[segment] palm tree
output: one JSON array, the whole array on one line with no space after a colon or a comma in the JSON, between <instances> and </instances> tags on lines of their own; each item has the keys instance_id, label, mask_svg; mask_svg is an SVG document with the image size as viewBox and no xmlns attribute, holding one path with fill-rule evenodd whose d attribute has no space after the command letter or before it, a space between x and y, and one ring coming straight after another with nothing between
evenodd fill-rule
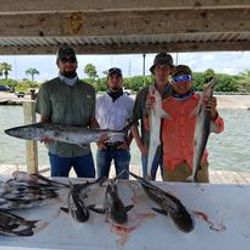
<instances>
[{"instance_id":1,"label":"palm tree","mask_svg":"<svg viewBox=\"0 0 250 250\"><path fill-rule=\"evenodd\" d=\"M26 70L25 73L27 75L31 75L31 80L34 81L34 77L37 73L38 76L40 73L36 68L30 68Z\"/></svg>"},{"instance_id":2,"label":"palm tree","mask_svg":"<svg viewBox=\"0 0 250 250\"><path fill-rule=\"evenodd\" d=\"M6 80L7 78L8 80L9 71L12 71L12 66L9 64L5 62L4 62L0 64L0 70L4 75Z\"/></svg>"}]
</instances>

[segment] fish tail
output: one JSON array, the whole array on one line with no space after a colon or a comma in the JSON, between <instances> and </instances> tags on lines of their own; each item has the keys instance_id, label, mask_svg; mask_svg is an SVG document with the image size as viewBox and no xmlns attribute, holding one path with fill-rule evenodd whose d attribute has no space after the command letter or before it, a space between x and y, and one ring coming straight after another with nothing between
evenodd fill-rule
<instances>
[{"instance_id":1,"label":"fish tail","mask_svg":"<svg viewBox=\"0 0 250 250\"><path fill-rule=\"evenodd\" d=\"M130 127L138 121L134 119L128 119L128 124L119 131L125 134L129 131Z\"/></svg>"}]
</instances>

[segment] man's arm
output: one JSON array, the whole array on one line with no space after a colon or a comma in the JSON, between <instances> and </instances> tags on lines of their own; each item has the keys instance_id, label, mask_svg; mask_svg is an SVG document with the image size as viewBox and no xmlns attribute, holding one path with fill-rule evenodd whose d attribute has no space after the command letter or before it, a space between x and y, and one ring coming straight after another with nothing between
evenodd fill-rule
<instances>
[{"instance_id":1,"label":"man's arm","mask_svg":"<svg viewBox=\"0 0 250 250\"><path fill-rule=\"evenodd\" d=\"M148 149L147 145L144 144L141 137L139 133L138 125L132 125L131 130L133 136L137 145L141 152L141 154L146 155L148 153Z\"/></svg>"},{"instance_id":2,"label":"man's arm","mask_svg":"<svg viewBox=\"0 0 250 250\"><path fill-rule=\"evenodd\" d=\"M89 125L90 128L100 128L99 124L96 118L94 117L93 116L90 120Z\"/></svg>"}]
</instances>

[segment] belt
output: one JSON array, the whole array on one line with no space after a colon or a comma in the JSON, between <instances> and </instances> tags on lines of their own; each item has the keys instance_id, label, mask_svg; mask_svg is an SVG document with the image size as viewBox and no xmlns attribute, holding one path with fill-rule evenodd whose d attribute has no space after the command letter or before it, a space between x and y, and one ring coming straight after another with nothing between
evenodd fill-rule
<instances>
[{"instance_id":1,"label":"belt","mask_svg":"<svg viewBox=\"0 0 250 250\"><path fill-rule=\"evenodd\" d=\"M115 149L119 146L123 144L123 142L116 142L112 143L106 143L105 145L111 149Z\"/></svg>"}]
</instances>

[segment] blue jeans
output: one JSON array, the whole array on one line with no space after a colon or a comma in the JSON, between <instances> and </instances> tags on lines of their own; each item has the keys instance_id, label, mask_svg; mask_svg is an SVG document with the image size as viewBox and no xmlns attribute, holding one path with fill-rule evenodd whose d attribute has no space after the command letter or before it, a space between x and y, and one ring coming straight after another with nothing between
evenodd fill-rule
<instances>
[{"instance_id":1,"label":"blue jeans","mask_svg":"<svg viewBox=\"0 0 250 250\"><path fill-rule=\"evenodd\" d=\"M160 164L161 176L163 176L162 165L163 165L162 152L158 150L157 151L154 158L152 165L151 172L151 179L154 180L156 179L156 175L158 167ZM142 167L142 173L144 178L147 177L147 165L148 155L141 155Z\"/></svg>"},{"instance_id":2,"label":"blue jeans","mask_svg":"<svg viewBox=\"0 0 250 250\"><path fill-rule=\"evenodd\" d=\"M85 155L76 157L61 157L57 155L53 154L49 152L49 159L51 167L51 176L64 177L68 177L68 176L72 166L73 167L77 175L77 177L94 178L95 176L95 171L93 157L91 152Z\"/></svg>"},{"instance_id":3,"label":"blue jeans","mask_svg":"<svg viewBox=\"0 0 250 250\"><path fill-rule=\"evenodd\" d=\"M129 171L130 154L129 150L121 149L115 149L111 147L107 146L107 149L105 149L97 150L96 157L97 171L98 177L103 177L103 176L108 178L110 170L112 160L114 160L114 163L116 171L116 175L119 175L118 178L121 179L128 179L129 177L128 173L126 171L124 172L120 175L119 174L125 169Z\"/></svg>"}]
</instances>

